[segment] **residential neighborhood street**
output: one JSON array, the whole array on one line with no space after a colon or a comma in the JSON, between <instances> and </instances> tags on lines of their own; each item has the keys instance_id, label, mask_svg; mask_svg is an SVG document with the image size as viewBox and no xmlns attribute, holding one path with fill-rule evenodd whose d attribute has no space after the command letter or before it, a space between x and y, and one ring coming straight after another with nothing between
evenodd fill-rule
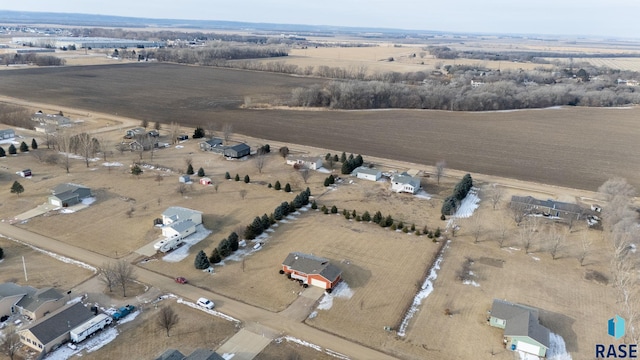
<instances>
[{"instance_id":1,"label":"residential neighborhood street","mask_svg":"<svg viewBox=\"0 0 640 360\"><path fill-rule=\"evenodd\" d=\"M215 300L216 308L225 314L242 321L245 329L261 329L257 335L269 337L289 335L326 348L354 359L394 359L394 357L308 326L301 322L293 320L285 313L274 313L201 289L189 284L178 284L168 277L136 266L136 273L138 281L161 289L165 292L174 294L187 299L194 300L200 297L205 297ZM0 233L6 237L73 259L98 267L113 260L113 259L94 252L69 245L54 239L13 226L3 222L0 226ZM125 258L132 261L138 254L132 253Z\"/></svg>"}]
</instances>

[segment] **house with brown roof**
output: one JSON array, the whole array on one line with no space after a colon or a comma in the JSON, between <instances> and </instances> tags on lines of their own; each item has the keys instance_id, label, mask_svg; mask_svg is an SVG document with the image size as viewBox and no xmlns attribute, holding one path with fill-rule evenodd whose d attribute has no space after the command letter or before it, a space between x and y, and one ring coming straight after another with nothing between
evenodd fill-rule
<instances>
[{"instance_id":1,"label":"house with brown roof","mask_svg":"<svg viewBox=\"0 0 640 360\"><path fill-rule=\"evenodd\" d=\"M63 307L42 318L26 328L18 331L19 336L22 343L40 352L48 353L53 349L70 340L70 330L85 322L95 315L81 303L74 303Z\"/></svg>"},{"instance_id":2,"label":"house with brown roof","mask_svg":"<svg viewBox=\"0 0 640 360\"><path fill-rule=\"evenodd\" d=\"M503 342L509 350L523 352L541 357L546 357L546 353L550 346L550 330L539 323L539 317L538 310L534 308L519 304L512 303L498 299L494 299L490 313L489 324L494 327L504 329Z\"/></svg>"},{"instance_id":3,"label":"house with brown roof","mask_svg":"<svg viewBox=\"0 0 640 360\"><path fill-rule=\"evenodd\" d=\"M297 252L292 252L287 257L282 264L281 274L286 274L291 279L295 279L301 282L305 288L310 285L322 288L330 292L338 283L341 279L342 271L337 267L331 264L328 259L323 258Z\"/></svg>"}]
</instances>

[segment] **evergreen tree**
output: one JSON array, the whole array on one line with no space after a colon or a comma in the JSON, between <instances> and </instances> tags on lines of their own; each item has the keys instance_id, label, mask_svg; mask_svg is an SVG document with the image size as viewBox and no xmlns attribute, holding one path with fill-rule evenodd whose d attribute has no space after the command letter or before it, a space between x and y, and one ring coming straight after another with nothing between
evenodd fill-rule
<instances>
[{"instance_id":1,"label":"evergreen tree","mask_svg":"<svg viewBox=\"0 0 640 360\"><path fill-rule=\"evenodd\" d=\"M358 167L362 166L364 162L363 161L363 157L361 155L357 155L355 159L355 163L356 167Z\"/></svg>"},{"instance_id":2,"label":"evergreen tree","mask_svg":"<svg viewBox=\"0 0 640 360\"><path fill-rule=\"evenodd\" d=\"M331 185L330 180L328 177L326 178L325 178L324 182L324 186L327 187Z\"/></svg>"},{"instance_id":3,"label":"evergreen tree","mask_svg":"<svg viewBox=\"0 0 640 360\"><path fill-rule=\"evenodd\" d=\"M347 208L343 209L342 214L344 216L348 215L347 214L347 209L345 209Z\"/></svg>"},{"instance_id":4,"label":"evergreen tree","mask_svg":"<svg viewBox=\"0 0 640 360\"><path fill-rule=\"evenodd\" d=\"M193 138L195 139L200 138L204 138L205 136L205 130L201 127L197 127L194 132Z\"/></svg>"},{"instance_id":5,"label":"evergreen tree","mask_svg":"<svg viewBox=\"0 0 640 360\"><path fill-rule=\"evenodd\" d=\"M272 225L276 223L276 220L273 212L272 212L269 217L270 224Z\"/></svg>"},{"instance_id":6,"label":"evergreen tree","mask_svg":"<svg viewBox=\"0 0 640 360\"><path fill-rule=\"evenodd\" d=\"M275 208L273 215L275 220L282 220L284 216L282 210L281 206L279 206Z\"/></svg>"},{"instance_id":7,"label":"evergreen tree","mask_svg":"<svg viewBox=\"0 0 640 360\"><path fill-rule=\"evenodd\" d=\"M327 213L328 210L326 206L324 204L321 208L321 210L322 212Z\"/></svg>"},{"instance_id":8,"label":"evergreen tree","mask_svg":"<svg viewBox=\"0 0 640 360\"><path fill-rule=\"evenodd\" d=\"M333 175L330 175L329 178L329 182L330 184L334 184L335 183L335 179Z\"/></svg>"},{"instance_id":9,"label":"evergreen tree","mask_svg":"<svg viewBox=\"0 0 640 360\"><path fill-rule=\"evenodd\" d=\"M294 213L296 210L296 208L292 200L288 205L289 213Z\"/></svg>"},{"instance_id":10,"label":"evergreen tree","mask_svg":"<svg viewBox=\"0 0 640 360\"><path fill-rule=\"evenodd\" d=\"M27 144L23 141L22 141L20 145L20 152L28 152L29 150L29 148Z\"/></svg>"},{"instance_id":11,"label":"evergreen tree","mask_svg":"<svg viewBox=\"0 0 640 360\"><path fill-rule=\"evenodd\" d=\"M278 180L275 182L274 189L278 191L281 190L281 185L279 181Z\"/></svg>"},{"instance_id":12,"label":"evergreen tree","mask_svg":"<svg viewBox=\"0 0 640 360\"><path fill-rule=\"evenodd\" d=\"M10 155L14 155L18 153L17 152L16 147L12 144L11 144L8 149L8 151Z\"/></svg>"},{"instance_id":13,"label":"evergreen tree","mask_svg":"<svg viewBox=\"0 0 640 360\"><path fill-rule=\"evenodd\" d=\"M402 229L404 226L403 220L402 222L401 220L398 224L398 228Z\"/></svg>"},{"instance_id":14,"label":"evergreen tree","mask_svg":"<svg viewBox=\"0 0 640 360\"><path fill-rule=\"evenodd\" d=\"M292 202L296 210L302 207L302 200L300 195L297 195Z\"/></svg>"},{"instance_id":15,"label":"evergreen tree","mask_svg":"<svg viewBox=\"0 0 640 360\"><path fill-rule=\"evenodd\" d=\"M377 211L374 215L372 219L373 222L379 224L382 220L382 215L380 211Z\"/></svg>"},{"instance_id":16,"label":"evergreen tree","mask_svg":"<svg viewBox=\"0 0 640 360\"><path fill-rule=\"evenodd\" d=\"M261 219L263 230L267 230L271 225L271 223L268 215L265 213L262 217Z\"/></svg>"},{"instance_id":17,"label":"evergreen tree","mask_svg":"<svg viewBox=\"0 0 640 360\"><path fill-rule=\"evenodd\" d=\"M192 165L193 164L189 164L187 168L187 175L193 175L195 173Z\"/></svg>"},{"instance_id":18,"label":"evergreen tree","mask_svg":"<svg viewBox=\"0 0 640 360\"><path fill-rule=\"evenodd\" d=\"M203 168L201 166L198 170L197 174L199 177L203 177L205 176L205 172Z\"/></svg>"},{"instance_id":19,"label":"evergreen tree","mask_svg":"<svg viewBox=\"0 0 640 360\"><path fill-rule=\"evenodd\" d=\"M327 161L331 159L331 154L329 153L327 153L325 157L325 161L326 159Z\"/></svg>"},{"instance_id":20,"label":"evergreen tree","mask_svg":"<svg viewBox=\"0 0 640 360\"><path fill-rule=\"evenodd\" d=\"M0 148L0 157L6 157L6 155L5 151L1 146Z\"/></svg>"},{"instance_id":21,"label":"evergreen tree","mask_svg":"<svg viewBox=\"0 0 640 360\"><path fill-rule=\"evenodd\" d=\"M386 224L386 226L391 226L393 223L393 218L390 216L392 215L388 215L385 220Z\"/></svg>"},{"instance_id":22,"label":"evergreen tree","mask_svg":"<svg viewBox=\"0 0 640 360\"><path fill-rule=\"evenodd\" d=\"M333 158L334 162L338 162L339 161L339 157L336 153Z\"/></svg>"},{"instance_id":23,"label":"evergreen tree","mask_svg":"<svg viewBox=\"0 0 640 360\"><path fill-rule=\"evenodd\" d=\"M351 217L350 212L346 212L344 216L348 221Z\"/></svg>"},{"instance_id":24,"label":"evergreen tree","mask_svg":"<svg viewBox=\"0 0 640 360\"><path fill-rule=\"evenodd\" d=\"M340 162L344 163L345 161L346 163L347 158L345 152L342 152L341 156L340 157Z\"/></svg>"},{"instance_id":25,"label":"evergreen tree","mask_svg":"<svg viewBox=\"0 0 640 360\"><path fill-rule=\"evenodd\" d=\"M239 246L239 238L236 232L232 232L229 236L228 239L230 246L231 251L234 252L238 250Z\"/></svg>"},{"instance_id":26,"label":"evergreen tree","mask_svg":"<svg viewBox=\"0 0 640 360\"><path fill-rule=\"evenodd\" d=\"M31 147L34 151L35 150L38 148L38 145L35 139L36 138L32 138Z\"/></svg>"},{"instance_id":27,"label":"evergreen tree","mask_svg":"<svg viewBox=\"0 0 640 360\"><path fill-rule=\"evenodd\" d=\"M218 248L214 248L209 259L210 263L213 264L219 263L222 259L219 252Z\"/></svg>"},{"instance_id":28,"label":"evergreen tree","mask_svg":"<svg viewBox=\"0 0 640 360\"><path fill-rule=\"evenodd\" d=\"M285 186L284 191L287 192L291 192L291 187L289 183L288 182Z\"/></svg>"},{"instance_id":29,"label":"evergreen tree","mask_svg":"<svg viewBox=\"0 0 640 360\"><path fill-rule=\"evenodd\" d=\"M236 174L234 178L235 181L240 181L240 178L238 174Z\"/></svg>"},{"instance_id":30,"label":"evergreen tree","mask_svg":"<svg viewBox=\"0 0 640 360\"><path fill-rule=\"evenodd\" d=\"M231 179L230 174L231 173L227 172L225 174L225 178L226 180L230 180Z\"/></svg>"},{"instance_id":31,"label":"evergreen tree","mask_svg":"<svg viewBox=\"0 0 640 360\"><path fill-rule=\"evenodd\" d=\"M355 208L352 212L351 216L354 218L355 218L357 214Z\"/></svg>"},{"instance_id":32,"label":"evergreen tree","mask_svg":"<svg viewBox=\"0 0 640 360\"><path fill-rule=\"evenodd\" d=\"M348 158L348 160L354 160L354 156L353 153L351 153Z\"/></svg>"},{"instance_id":33,"label":"evergreen tree","mask_svg":"<svg viewBox=\"0 0 640 360\"><path fill-rule=\"evenodd\" d=\"M334 214L338 213L338 210L336 206L334 204L331 208L331 213Z\"/></svg>"},{"instance_id":34,"label":"evergreen tree","mask_svg":"<svg viewBox=\"0 0 640 360\"><path fill-rule=\"evenodd\" d=\"M289 203L287 202L282 202L280 206L282 210L282 214L285 216L289 215L290 211Z\"/></svg>"},{"instance_id":35,"label":"evergreen tree","mask_svg":"<svg viewBox=\"0 0 640 360\"><path fill-rule=\"evenodd\" d=\"M2 248L0 248L0 259L1 261L4 257L4 253Z\"/></svg>"},{"instance_id":36,"label":"evergreen tree","mask_svg":"<svg viewBox=\"0 0 640 360\"><path fill-rule=\"evenodd\" d=\"M435 238L439 238L441 235L441 231L439 227L435 230L435 231L433 235Z\"/></svg>"},{"instance_id":37,"label":"evergreen tree","mask_svg":"<svg viewBox=\"0 0 640 360\"><path fill-rule=\"evenodd\" d=\"M131 169L131 174L138 176L142 174L144 172L138 164L135 164Z\"/></svg>"},{"instance_id":38,"label":"evergreen tree","mask_svg":"<svg viewBox=\"0 0 640 360\"><path fill-rule=\"evenodd\" d=\"M312 203L311 208L314 210L316 210L318 207L316 202L315 199Z\"/></svg>"},{"instance_id":39,"label":"evergreen tree","mask_svg":"<svg viewBox=\"0 0 640 360\"><path fill-rule=\"evenodd\" d=\"M210 262L205 253L202 249L197 254L194 261L194 265L196 269L204 270L210 267Z\"/></svg>"},{"instance_id":40,"label":"evergreen tree","mask_svg":"<svg viewBox=\"0 0 640 360\"><path fill-rule=\"evenodd\" d=\"M245 175L244 177L244 181L245 183L249 183L250 182L250 178L249 175Z\"/></svg>"},{"instance_id":41,"label":"evergreen tree","mask_svg":"<svg viewBox=\"0 0 640 360\"><path fill-rule=\"evenodd\" d=\"M230 255L231 253L231 249L229 241L226 238L222 240L221 241L218 246L218 251L221 257L224 258Z\"/></svg>"},{"instance_id":42,"label":"evergreen tree","mask_svg":"<svg viewBox=\"0 0 640 360\"><path fill-rule=\"evenodd\" d=\"M12 185L10 192L13 193L17 194L18 196L22 193L24 192L24 188L18 181L14 181L14 182Z\"/></svg>"},{"instance_id":43,"label":"evergreen tree","mask_svg":"<svg viewBox=\"0 0 640 360\"><path fill-rule=\"evenodd\" d=\"M366 221L367 222L371 221L371 217L369 212L367 211L365 211L362 216L362 221Z\"/></svg>"}]
</instances>

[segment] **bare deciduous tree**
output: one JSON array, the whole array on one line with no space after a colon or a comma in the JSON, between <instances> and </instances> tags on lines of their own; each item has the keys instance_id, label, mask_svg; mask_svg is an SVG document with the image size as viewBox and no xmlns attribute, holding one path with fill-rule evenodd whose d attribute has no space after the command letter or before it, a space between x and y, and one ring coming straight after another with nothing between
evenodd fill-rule
<instances>
[{"instance_id":1,"label":"bare deciduous tree","mask_svg":"<svg viewBox=\"0 0 640 360\"><path fill-rule=\"evenodd\" d=\"M239 194L242 200L244 200L248 192L246 189L241 189L239 192Z\"/></svg>"},{"instance_id":2,"label":"bare deciduous tree","mask_svg":"<svg viewBox=\"0 0 640 360\"><path fill-rule=\"evenodd\" d=\"M164 178L161 174L157 174L154 180L158 183L159 186L161 183L164 179Z\"/></svg>"},{"instance_id":3,"label":"bare deciduous tree","mask_svg":"<svg viewBox=\"0 0 640 360\"><path fill-rule=\"evenodd\" d=\"M262 173L262 171L266 163L266 159L267 159L265 154L259 154L255 156L255 161L254 163L256 168L258 169L259 173Z\"/></svg>"},{"instance_id":4,"label":"bare deciduous tree","mask_svg":"<svg viewBox=\"0 0 640 360\"><path fill-rule=\"evenodd\" d=\"M471 221L470 230L470 232L474 239L474 243L477 243L484 230L482 220L478 214L476 214Z\"/></svg>"},{"instance_id":5,"label":"bare deciduous tree","mask_svg":"<svg viewBox=\"0 0 640 360\"><path fill-rule=\"evenodd\" d=\"M179 317L173 310L170 306L166 306L161 308L158 315L158 325L166 331L167 337L170 337L170 330L174 328L179 322Z\"/></svg>"},{"instance_id":6,"label":"bare deciduous tree","mask_svg":"<svg viewBox=\"0 0 640 360\"><path fill-rule=\"evenodd\" d=\"M506 242L508 229L506 223L504 216L500 216L500 220L498 222L498 231L497 238L496 238L499 246L501 249L504 245L505 240Z\"/></svg>"},{"instance_id":7,"label":"bare deciduous tree","mask_svg":"<svg viewBox=\"0 0 640 360\"><path fill-rule=\"evenodd\" d=\"M518 232L518 236L523 247L525 251L525 253L529 254L531 250L533 244L537 238L537 223L536 218L530 218L527 222L523 222Z\"/></svg>"},{"instance_id":8,"label":"bare deciduous tree","mask_svg":"<svg viewBox=\"0 0 640 360\"><path fill-rule=\"evenodd\" d=\"M186 184L184 183L179 183L177 186L176 190L180 195L184 196L184 195L188 190L188 188Z\"/></svg>"},{"instance_id":9,"label":"bare deciduous tree","mask_svg":"<svg viewBox=\"0 0 640 360\"><path fill-rule=\"evenodd\" d=\"M116 281L117 281L115 272L113 264L109 263L105 263L99 270L99 280L110 290L108 291L112 293L113 287L117 285Z\"/></svg>"},{"instance_id":10,"label":"bare deciduous tree","mask_svg":"<svg viewBox=\"0 0 640 360\"><path fill-rule=\"evenodd\" d=\"M554 260L558 259L558 254L562 247L566 239L567 233L564 231L559 231L553 224L549 229L547 236L550 243L550 247L549 251L552 258Z\"/></svg>"},{"instance_id":11,"label":"bare deciduous tree","mask_svg":"<svg viewBox=\"0 0 640 360\"><path fill-rule=\"evenodd\" d=\"M311 173L309 169L304 168L299 170L299 173L305 184L307 184L308 180L311 175Z\"/></svg>"},{"instance_id":12,"label":"bare deciduous tree","mask_svg":"<svg viewBox=\"0 0 640 360\"><path fill-rule=\"evenodd\" d=\"M228 123L225 123L222 128L223 137L225 145L228 145L228 143L230 139L233 132L233 128L232 124Z\"/></svg>"},{"instance_id":13,"label":"bare deciduous tree","mask_svg":"<svg viewBox=\"0 0 640 360\"><path fill-rule=\"evenodd\" d=\"M179 135L180 129L178 123L174 122L171 122L169 129L169 135L171 140L171 144L175 144L178 140L177 139L178 133Z\"/></svg>"},{"instance_id":14,"label":"bare deciduous tree","mask_svg":"<svg viewBox=\"0 0 640 360\"><path fill-rule=\"evenodd\" d=\"M496 209L497 205L501 202L503 197L504 197L504 188L499 186L496 184L492 184L489 189L488 193L488 197L491 203L494 210Z\"/></svg>"},{"instance_id":15,"label":"bare deciduous tree","mask_svg":"<svg viewBox=\"0 0 640 360\"><path fill-rule=\"evenodd\" d=\"M588 230L584 230L581 240L581 250L579 256L579 261L581 266L584 266L584 263L586 259L589 254L591 248L592 242L588 237Z\"/></svg>"},{"instance_id":16,"label":"bare deciduous tree","mask_svg":"<svg viewBox=\"0 0 640 360\"><path fill-rule=\"evenodd\" d=\"M56 138L55 143L56 141L57 150L62 153L62 159L61 164L68 174L71 166L70 164L71 142L71 135L67 132L62 131L56 134Z\"/></svg>"},{"instance_id":17,"label":"bare deciduous tree","mask_svg":"<svg viewBox=\"0 0 640 360\"><path fill-rule=\"evenodd\" d=\"M0 350L5 354L12 360L13 360L18 351L22 345L19 334L18 333L18 329L13 325L9 325L4 331L4 336L0 336Z\"/></svg>"},{"instance_id":18,"label":"bare deciduous tree","mask_svg":"<svg viewBox=\"0 0 640 360\"><path fill-rule=\"evenodd\" d=\"M436 162L436 177L438 185L440 181L440 180L444 175L445 170L446 166L446 162L443 160Z\"/></svg>"},{"instance_id":19,"label":"bare deciduous tree","mask_svg":"<svg viewBox=\"0 0 640 360\"><path fill-rule=\"evenodd\" d=\"M113 267L115 274L116 283L121 287L123 293L123 297L126 297L126 285L130 282L134 281L136 279L135 270L132 264L123 259L116 261Z\"/></svg>"}]
</instances>

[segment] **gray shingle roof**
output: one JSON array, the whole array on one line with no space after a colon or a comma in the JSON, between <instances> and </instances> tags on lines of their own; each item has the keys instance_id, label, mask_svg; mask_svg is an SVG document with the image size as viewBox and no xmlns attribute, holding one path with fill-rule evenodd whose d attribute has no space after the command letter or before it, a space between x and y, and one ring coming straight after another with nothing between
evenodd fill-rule
<instances>
[{"instance_id":1,"label":"gray shingle roof","mask_svg":"<svg viewBox=\"0 0 640 360\"><path fill-rule=\"evenodd\" d=\"M93 313L81 303L76 303L57 310L49 315L39 320L29 327L27 328L42 344L46 344L93 317Z\"/></svg>"},{"instance_id":2,"label":"gray shingle roof","mask_svg":"<svg viewBox=\"0 0 640 360\"><path fill-rule=\"evenodd\" d=\"M414 188L418 188L420 185L420 180L421 179L412 177L405 172L401 173L403 174L399 174L392 176L391 181L397 183L405 184L409 184L413 186Z\"/></svg>"},{"instance_id":3,"label":"gray shingle roof","mask_svg":"<svg viewBox=\"0 0 640 360\"><path fill-rule=\"evenodd\" d=\"M525 311L507 320L503 335L512 337L515 336L524 336L529 337L548 348L550 345L549 337L550 333L549 329L539 324L537 315L529 311Z\"/></svg>"},{"instance_id":4,"label":"gray shingle roof","mask_svg":"<svg viewBox=\"0 0 640 360\"><path fill-rule=\"evenodd\" d=\"M183 220L181 221L175 222L170 225L170 227L176 231L176 232L181 233L186 230L195 225L194 221L188 220Z\"/></svg>"},{"instance_id":5,"label":"gray shingle roof","mask_svg":"<svg viewBox=\"0 0 640 360\"><path fill-rule=\"evenodd\" d=\"M362 173L370 175L376 175L381 172L380 171L380 170L374 168L370 168L361 166L361 167L356 168L352 173L352 174L357 175L358 173Z\"/></svg>"},{"instance_id":6,"label":"gray shingle roof","mask_svg":"<svg viewBox=\"0 0 640 360\"><path fill-rule=\"evenodd\" d=\"M46 288L36 291L34 294L23 297L17 304L20 307L29 311L34 311L40 306L44 303L52 300L54 301L62 298L63 295L53 288Z\"/></svg>"},{"instance_id":7,"label":"gray shingle roof","mask_svg":"<svg viewBox=\"0 0 640 360\"><path fill-rule=\"evenodd\" d=\"M498 299L494 299L493 304L491 310L491 316L495 317L499 319L507 320L511 318L524 312L533 312L537 320L538 316L538 310L524 305L511 303L503 300Z\"/></svg>"},{"instance_id":8,"label":"gray shingle roof","mask_svg":"<svg viewBox=\"0 0 640 360\"><path fill-rule=\"evenodd\" d=\"M202 214L202 212L182 207L168 207L161 215L170 219L175 222L180 220L184 220L190 218L193 214L198 213Z\"/></svg>"},{"instance_id":9,"label":"gray shingle roof","mask_svg":"<svg viewBox=\"0 0 640 360\"><path fill-rule=\"evenodd\" d=\"M528 207L532 207L537 206L546 207L550 209L568 212L573 213L579 213L583 210L579 205L575 204L556 201L551 199L545 200L541 200L534 198L531 196L522 197L513 195L511 199L511 203L518 203L527 205Z\"/></svg>"},{"instance_id":10,"label":"gray shingle roof","mask_svg":"<svg viewBox=\"0 0 640 360\"><path fill-rule=\"evenodd\" d=\"M86 190L90 189L81 185L69 183L63 183L65 184L60 184L53 189L53 193L54 195L58 195L69 191L71 192L75 192L79 189L88 189Z\"/></svg>"},{"instance_id":11,"label":"gray shingle roof","mask_svg":"<svg viewBox=\"0 0 640 360\"><path fill-rule=\"evenodd\" d=\"M239 152L250 149L250 148L247 144L243 143L242 143L240 144L239 144L229 147L229 149L233 149L234 151Z\"/></svg>"},{"instance_id":12,"label":"gray shingle roof","mask_svg":"<svg viewBox=\"0 0 640 360\"><path fill-rule=\"evenodd\" d=\"M157 358L154 360L183 360L185 356L179 351L175 349L167 349L166 351Z\"/></svg>"},{"instance_id":13,"label":"gray shingle roof","mask_svg":"<svg viewBox=\"0 0 640 360\"><path fill-rule=\"evenodd\" d=\"M21 286L11 282L10 282L0 284L0 299L11 296L32 294L36 292L36 289L29 286Z\"/></svg>"},{"instance_id":14,"label":"gray shingle roof","mask_svg":"<svg viewBox=\"0 0 640 360\"><path fill-rule=\"evenodd\" d=\"M283 264L294 270L307 274L307 275L318 274L330 281L333 282L341 275L341 270L335 266L329 263L329 259L322 258L307 254L296 252L291 252L284 261Z\"/></svg>"},{"instance_id":15,"label":"gray shingle roof","mask_svg":"<svg viewBox=\"0 0 640 360\"><path fill-rule=\"evenodd\" d=\"M184 358L184 360L223 360L225 359L214 351L206 349L196 349L189 355Z\"/></svg>"}]
</instances>

